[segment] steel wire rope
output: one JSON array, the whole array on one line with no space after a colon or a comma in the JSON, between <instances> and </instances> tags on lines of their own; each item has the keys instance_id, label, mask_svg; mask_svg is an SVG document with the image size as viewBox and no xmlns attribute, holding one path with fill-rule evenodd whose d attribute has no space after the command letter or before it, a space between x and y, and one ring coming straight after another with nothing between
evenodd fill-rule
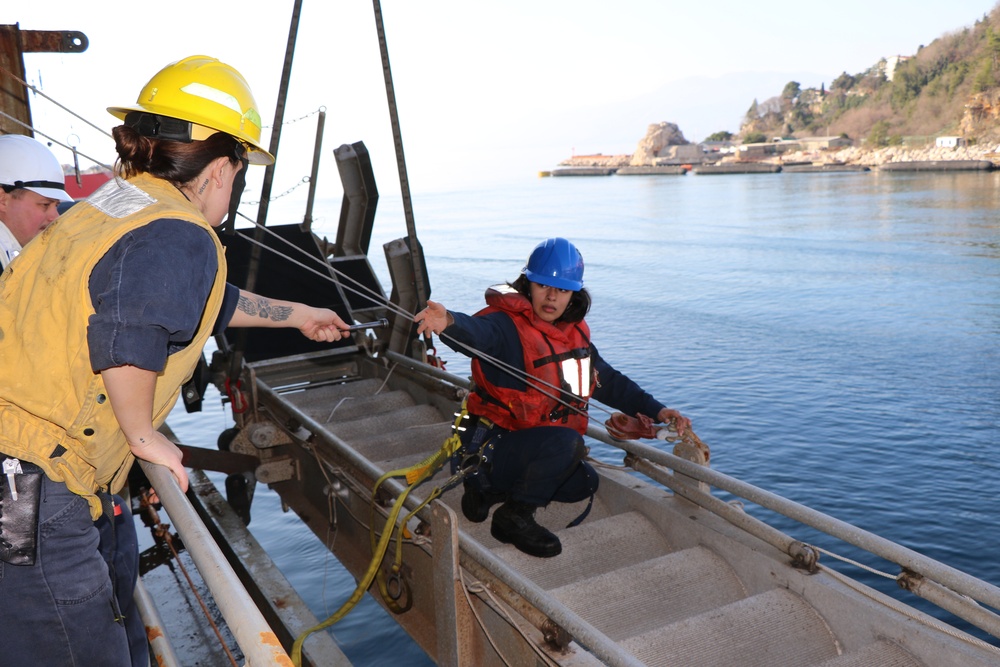
<instances>
[{"instance_id":1,"label":"steel wire rope","mask_svg":"<svg viewBox=\"0 0 1000 667\"><path fill-rule=\"evenodd\" d=\"M284 253L238 230L234 230L244 239L261 247L324 279L337 284L348 291L384 304L391 311L397 315L412 319L415 315L394 304L379 293L337 269L327 262L318 259L279 235L267 226L261 225L244 214L237 213L242 217L264 232L273 236L294 250L312 261L321 262L323 267L331 271L339 278L358 286L354 288L337 281L327 273L309 266ZM468 352L473 356L488 362L516 379L525 382L528 386L565 407L582 415L589 415L589 412L576 407L561 398L562 388L535 377L520 369L442 332L438 335L451 341ZM595 407L600 411L610 416L614 412L598 403ZM550 393L543 388L551 389L554 393Z\"/></svg>"},{"instance_id":2,"label":"steel wire rope","mask_svg":"<svg viewBox=\"0 0 1000 667\"><path fill-rule=\"evenodd\" d=\"M194 581L181 559L178 551L173 542L173 538L169 531L169 525L160 521L159 516L149 499L148 491L141 496L140 501L143 511L154 525L152 526L154 535L168 548L185 579L192 594L198 603L206 620L216 636L231 665L237 667L238 663L231 651L201 594L200 594Z\"/></svg>"},{"instance_id":3,"label":"steel wire rope","mask_svg":"<svg viewBox=\"0 0 1000 667\"><path fill-rule=\"evenodd\" d=\"M56 139L32 126L23 122L1 110L0 115L1 116L35 133L40 135L66 149L89 160L99 166L111 171L112 167L85 153L81 152L77 149Z\"/></svg>"},{"instance_id":4,"label":"steel wire rope","mask_svg":"<svg viewBox=\"0 0 1000 667\"><path fill-rule=\"evenodd\" d=\"M505 606L484 583L477 580L466 582L464 570L460 574L463 591L469 607L488 640L505 665L513 665L500 652L478 612L475 609L470 598L470 593L480 596L485 596L493 603L494 609L498 611L511 627L516 632L522 636L537 656L543 660L547 667L556 667L557 663L536 645L535 641L528 635L526 631L517 624Z\"/></svg>"},{"instance_id":5,"label":"steel wire rope","mask_svg":"<svg viewBox=\"0 0 1000 667\"><path fill-rule=\"evenodd\" d=\"M35 86L22 79L0 64L0 70L30 90L109 138L113 139L113 135L107 131L46 94ZM113 167L89 155L79 151L74 147L60 141L32 126L0 110L0 116L40 135L66 149L89 160L98 166L111 171ZM268 202L279 199L290 194L304 184L309 184L310 176L303 176L300 181L280 194L268 198ZM290 125L307 119L326 110L326 105L321 105L318 109L291 120L283 121L281 125ZM247 205L255 205L260 204L261 200L255 201L240 202ZM274 125L266 125L261 129L272 129Z\"/></svg>"},{"instance_id":6,"label":"steel wire rope","mask_svg":"<svg viewBox=\"0 0 1000 667\"><path fill-rule=\"evenodd\" d=\"M433 468L435 472L440 466L421 465L412 467L423 470L420 474L395 501L386 521L386 529L380 534L374 530L374 515L369 523L372 550L377 556L370 565L354 594L333 614L319 624L307 630L296 638L292 648L292 664L300 664L302 644L309 634L327 628L336 623L356 605L361 595L373 583L377 584L387 605L390 601L381 572L378 566L387 551L393 536L399 530L400 537L397 541L394 574L398 572L401 559L401 549L404 539L403 528L420 510L450 487L447 483L432 490L427 499L418 504L417 508L407 514L402 522L398 521L403 502L411 490L430 477L428 473ZM321 271L282 252L239 230L233 230L244 239L324 279L337 284L348 291L384 304L391 311L412 321L413 314L393 304L386 297L333 267L329 262L319 259L285 239L269 228L258 223L242 213L237 213L256 227L272 236L313 262L321 263L325 271ZM570 409L586 414L557 395L550 394L537 385L544 385L561 394L563 389L539 379L531 377L528 373L489 355L446 334L440 334L475 355L492 363L502 370L523 381L534 380L537 384L528 386ZM393 471L383 476L373 490L373 498L382 480L404 471ZM350 284L339 283L329 272ZM442 455L440 450L430 458L438 458ZM601 406L602 411L611 413Z\"/></svg>"},{"instance_id":7,"label":"steel wire rope","mask_svg":"<svg viewBox=\"0 0 1000 667\"><path fill-rule=\"evenodd\" d=\"M558 395L553 395L527 381L531 380L561 394L563 389L538 378L534 378L530 374L485 353L442 332L440 336L448 339L477 357L487 361L517 379L523 381L530 387L567 408L582 414L588 414L564 400ZM324 263L325 267L329 268L339 277L357 285L359 290L340 283L341 287L357 295L371 298L375 301L383 301L388 309L412 320L414 314L400 308L380 294L328 264ZM35 86L25 81L0 65L1 70L33 92L108 137L114 139L111 134L46 94ZM66 149L89 160L95 164L111 171L111 166L56 139L32 126L17 119L0 110L0 115L13 122L40 135ZM243 238L277 254L287 260L332 282L337 283L333 278L269 247L245 234L240 234ZM257 228L262 229L309 257L307 253L287 241L265 226L260 225L240 212L239 215L252 222ZM407 515L403 525L431 500L439 496L441 491L440 487L416 509ZM308 177L304 177L301 181L282 194L268 199L279 198L290 193L308 181ZM282 124L289 124L303 120L321 111L324 107ZM233 656L223 644L231 662L235 663ZM610 415L612 412L598 405L600 410ZM168 544L176 559L177 555L168 539ZM502 660L506 663L496 646L493 646ZM541 655L544 661L550 662L547 656ZM184 574L192 583L185 570ZM207 612L202 602L203 611ZM399 540L397 547L402 546Z\"/></svg>"},{"instance_id":8,"label":"steel wire rope","mask_svg":"<svg viewBox=\"0 0 1000 667\"><path fill-rule=\"evenodd\" d=\"M989 650L1000 655L1000 648L978 638L963 632L931 616L917 613L913 608L890 597L881 595L846 575L822 564L816 564L819 569L869 599L913 620L938 630L954 638L984 649ZM817 547L810 545L814 548L840 560L857 565L876 574L893 579L898 579L891 575L872 570L866 566Z\"/></svg>"},{"instance_id":9,"label":"steel wire rope","mask_svg":"<svg viewBox=\"0 0 1000 667\"><path fill-rule=\"evenodd\" d=\"M85 118L46 94L35 86L22 79L0 64L0 71L2 71L38 95L39 95L68 113L78 119L110 138L114 137L106 130L91 122Z\"/></svg>"}]
</instances>

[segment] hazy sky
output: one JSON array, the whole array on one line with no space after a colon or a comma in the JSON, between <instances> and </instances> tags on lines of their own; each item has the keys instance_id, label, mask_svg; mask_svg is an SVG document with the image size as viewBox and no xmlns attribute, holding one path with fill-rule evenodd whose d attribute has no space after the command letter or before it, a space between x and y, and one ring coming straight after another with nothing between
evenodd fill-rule
<instances>
[{"instance_id":1,"label":"hazy sky","mask_svg":"<svg viewBox=\"0 0 1000 667\"><path fill-rule=\"evenodd\" d=\"M697 113L667 92L686 82L716 78L724 89L737 73L743 81L797 79L804 87L828 84L839 72L860 73L886 55L909 54L943 34L969 26L993 8L996 0L815 0L617 1L565 0L384 0L382 6L411 185L415 193L531 176L575 152L631 153L649 122L675 121L692 141L720 129L734 130L754 96L764 99L781 92L772 85L735 104L730 100ZM238 68L251 84L267 125L272 121L293 3L289 0L229 2L182 0L163 3L92 0L52 0L2 4L0 23L19 23L22 29L84 31L91 43L83 54L34 54L26 56L27 77L47 94L107 130L117 122L103 108L134 103L141 86L162 66L191 54L212 55ZM382 191L394 191L396 170L371 3L362 1L304 0L286 120L303 117L324 105L327 110L321 182L339 190L332 148L363 139L370 150ZM307 176L316 127L314 116L284 128L274 187L278 194ZM76 134L82 150L109 163L114 158L112 141L43 100L34 102L36 126L63 142Z\"/></svg>"}]
</instances>

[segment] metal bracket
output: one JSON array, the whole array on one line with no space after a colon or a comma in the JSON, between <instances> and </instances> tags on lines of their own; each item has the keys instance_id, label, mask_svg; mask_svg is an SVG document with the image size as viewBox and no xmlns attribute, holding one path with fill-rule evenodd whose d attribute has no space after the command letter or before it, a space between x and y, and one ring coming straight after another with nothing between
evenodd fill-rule
<instances>
[{"instance_id":1,"label":"metal bracket","mask_svg":"<svg viewBox=\"0 0 1000 667\"><path fill-rule=\"evenodd\" d=\"M295 459L291 457L285 458L273 459L258 466L255 470L254 475L258 481L266 484L270 484L299 478L298 471Z\"/></svg>"},{"instance_id":2,"label":"metal bracket","mask_svg":"<svg viewBox=\"0 0 1000 667\"><path fill-rule=\"evenodd\" d=\"M32 30L19 30L22 44L22 52L26 53L31 52L77 53L87 50L89 43L87 36L81 31L54 31Z\"/></svg>"},{"instance_id":3,"label":"metal bracket","mask_svg":"<svg viewBox=\"0 0 1000 667\"><path fill-rule=\"evenodd\" d=\"M257 422L247 424L244 430L250 443L255 447L259 449L265 449L283 445L287 445L292 444L292 440L288 434L274 423L269 421Z\"/></svg>"}]
</instances>

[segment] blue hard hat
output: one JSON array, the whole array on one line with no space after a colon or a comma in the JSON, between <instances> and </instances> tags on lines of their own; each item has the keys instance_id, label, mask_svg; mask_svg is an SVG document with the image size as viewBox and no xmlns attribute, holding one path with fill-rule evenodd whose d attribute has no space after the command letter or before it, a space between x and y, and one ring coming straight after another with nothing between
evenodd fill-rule
<instances>
[{"instance_id":1,"label":"blue hard hat","mask_svg":"<svg viewBox=\"0 0 1000 667\"><path fill-rule=\"evenodd\" d=\"M581 254L573 244L564 238L551 238L537 245L530 255L522 272L530 281L543 285L579 292L583 287L584 262Z\"/></svg>"}]
</instances>

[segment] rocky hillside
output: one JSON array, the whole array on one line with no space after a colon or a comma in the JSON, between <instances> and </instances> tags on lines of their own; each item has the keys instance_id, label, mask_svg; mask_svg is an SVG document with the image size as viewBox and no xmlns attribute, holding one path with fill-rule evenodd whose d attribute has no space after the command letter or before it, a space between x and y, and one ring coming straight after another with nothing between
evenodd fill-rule
<instances>
[{"instance_id":1,"label":"rocky hillside","mask_svg":"<svg viewBox=\"0 0 1000 667\"><path fill-rule=\"evenodd\" d=\"M651 124L632 155L583 155L564 160L560 165L576 167L613 167L663 165L750 159L777 162L849 163L876 166L891 162L918 160L990 160L1000 163L1000 4L968 28L940 37L911 55L888 56L861 73L844 73L818 88L802 88L799 82L789 81L780 94L760 102L754 99L736 136L722 131L708 138L724 144L771 142L774 138L847 137L851 147L800 150L764 157L737 156L690 144L675 123ZM938 136L958 136L964 140L958 148L939 148L934 145Z\"/></svg>"},{"instance_id":2,"label":"rocky hillside","mask_svg":"<svg viewBox=\"0 0 1000 667\"><path fill-rule=\"evenodd\" d=\"M753 101L737 136L745 142L769 140L776 136L791 137L844 135L869 148L904 145L914 147L933 143L937 135L960 135L971 144L995 144L1000 142L1000 9L999 5L969 28L943 36L909 56L894 56L880 61L864 72L852 74L844 72L826 86L802 89L797 81L790 81L780 94L762 102Z\"/></svg>"}]
</instances>

